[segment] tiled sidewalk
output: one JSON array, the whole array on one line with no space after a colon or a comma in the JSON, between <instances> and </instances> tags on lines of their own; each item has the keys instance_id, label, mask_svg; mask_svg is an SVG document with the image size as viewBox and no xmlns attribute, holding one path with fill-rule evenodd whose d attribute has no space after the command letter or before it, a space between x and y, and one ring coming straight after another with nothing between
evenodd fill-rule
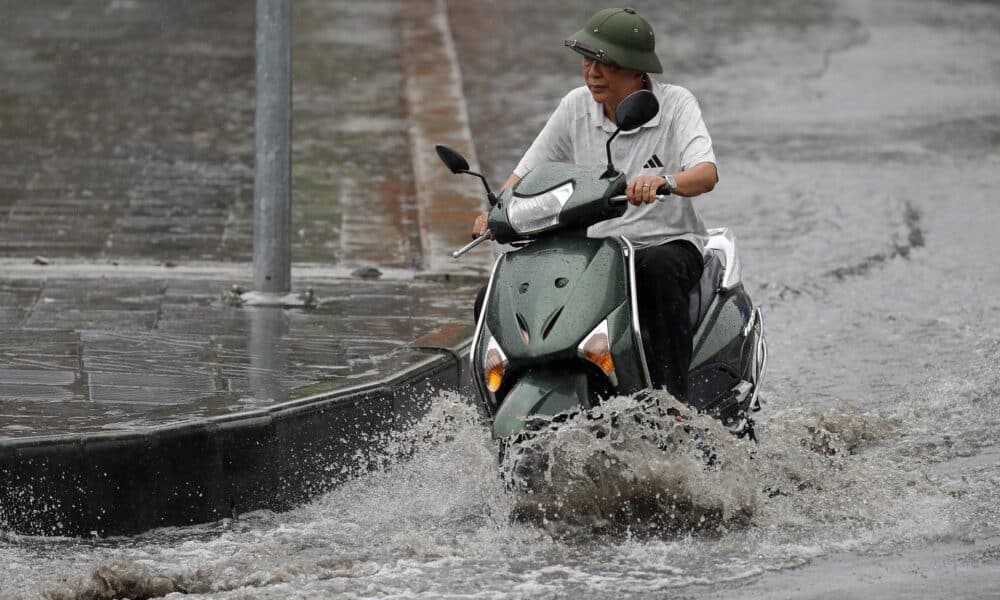
<instances>
[{"instance_id":1,"label":"tiled sidewalk","mask_svg":"<svg viewBox=\"0 0 1000 600\"><path fill-rule=\"evenodd\" d=\"M467 240L468 208L461 200L479 193L475 181L451 177L434 156L432 144L446 133L469 140L460 111L448 106L408 106L407 96L426 74L406 67L402 44L435 44L410 35L439 10L433 2L384 0L362 3L294 2L293 262L328 273L320 278L292 278L295 291L313 287L321 305L313 310L275 310L229 307L220 296L236 282L249 289L252 248L254 19L253 4L228 0L210 3L111 3L105 11L90 11L65 0L13 3L0 24L0 202L0 442L39 436L125 431L260 408L320 389L327 393L382 377L428 357L411 343L440 329L470 335L475 268L456 283L445 251ZM371 265L387 273L381 280L351 277L353 269ZM427 151L419 193L413 167L413 151ZM425 114L437 115L438 129L419 125ZM232 275L206 278L199 267ZM430 137L413 140L414 127Z\"/></svg>"},{"instance_id":2,"label":"tiled sidewalk","mask_svg":"<svg viewBox=\"0 0 1000 600\"><path fill-rule=\"evenodd\" d=\"M428 353L411 345L421 337L441 330L469 328L471 321L471 302L476 286L405 279L372 281L349 279L300 283L315 290L321 306L310 311L226 306L221 297L232 281L177 278L163 279L59 278L0 280L0 414L0 439L94 432L124 431L265 407L304 395L309 390L337 391L426 359Z\"/></svg>"}]
</instances>

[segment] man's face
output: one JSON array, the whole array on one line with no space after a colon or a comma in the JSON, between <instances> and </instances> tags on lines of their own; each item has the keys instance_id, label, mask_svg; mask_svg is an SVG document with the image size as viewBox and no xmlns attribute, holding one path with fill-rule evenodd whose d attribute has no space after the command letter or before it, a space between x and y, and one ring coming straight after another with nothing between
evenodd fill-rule
<instances>
[{"instance_id":1,"label":"man's face","mask_svg":"<svg viewBox=\"0 0 1000 600\"><path fill-rule=\"evenodd\" d=\"M594 100L601 104L615 106L628 95L642 87L642 80L641 73L630 69L626 69L614 64L604 64L588 58L582 58L582 73L588 88Z\"/></svg>"}]
</instances>

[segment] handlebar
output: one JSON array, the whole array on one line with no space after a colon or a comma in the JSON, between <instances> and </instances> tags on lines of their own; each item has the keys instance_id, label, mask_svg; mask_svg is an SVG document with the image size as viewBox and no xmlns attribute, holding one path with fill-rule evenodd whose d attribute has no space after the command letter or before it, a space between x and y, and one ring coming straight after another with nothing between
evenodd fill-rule
<instances>
[{"instance_id":1,"label":"handlebar","mask_svg":"<svg viewBox=\"0 0 1000 600\"><path fill-rule=\"evenodd\" d=\"M488 229L486 232L461 248L452 253L452 258L456 259L468 252L480 244L491 238L491 233ZM608 204L611 206L619 206L628 202L626 195L619 195L608 198ZM657 189L656 200L661 201L665 200L670 191L665 184Z\"/></svg>"}]
</instances>

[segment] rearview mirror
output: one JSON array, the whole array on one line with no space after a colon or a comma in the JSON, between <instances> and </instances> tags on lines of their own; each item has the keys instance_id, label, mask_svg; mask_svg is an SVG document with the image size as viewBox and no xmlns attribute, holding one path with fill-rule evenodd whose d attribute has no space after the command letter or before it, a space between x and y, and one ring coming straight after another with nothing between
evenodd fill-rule
<instances>
[{"instance_id":1,"label":"rearview mirror","mask_svg":"<svg viewBox=\"0 0 1000 600\"><path fill-rule=\"evenodd\" d=\"M439 157L451 172L457 174L469 171L469 165L466 159L458 152L448 146L439 144L435 146L436 151Z\"/></svg>"},{"instance_id":2,"label":"rearview mirror","mask_svg":"<svg viewBox=\"0 0 1000 600\"><path fill-rule=\"evenodd\" d=\"M644 89L632 93L620 102L615 111L615 120L618 128L609 138L606 145L607 159L607 168L601 177L602 179L615 177L619 175L613 164L611 153L611 144L621 131L631 131L648 122L657 115L659 108L658 102L654 94L648 90Z\"/></svg>"},{"instance_id":3,"label":"rearview mirror","mask_svg":"<svg viewBox=\"0 0 1000 600\"><path fill-rule=\"evenodd\" d=\"M648 90L644 89L632 93L620 102L615 113L616 124L622 131L631 131L650 121L657 115L659 108L658 102L654 94Z\"/></svg>"}]
</instances>

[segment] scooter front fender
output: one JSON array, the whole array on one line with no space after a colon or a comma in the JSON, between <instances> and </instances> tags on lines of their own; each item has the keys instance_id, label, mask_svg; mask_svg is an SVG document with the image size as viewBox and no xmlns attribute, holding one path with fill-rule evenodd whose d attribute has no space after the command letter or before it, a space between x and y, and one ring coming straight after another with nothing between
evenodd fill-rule
<instances>
[{"instance_id":1,"label":"scooter front fender","mask_svg":"<svg viewBox=\"0 0 1000 600\"><path fill-rule=\"evenodd\" d=\"M596 397L586 372L582 370L574 373L544 369L534 369L527 372L515 383L498 408L493 421L493 438L498 439L505 438L523 431L534 417L551 417L570 410L592 408L595 404Z\"/></svg>"}]
</instances>

